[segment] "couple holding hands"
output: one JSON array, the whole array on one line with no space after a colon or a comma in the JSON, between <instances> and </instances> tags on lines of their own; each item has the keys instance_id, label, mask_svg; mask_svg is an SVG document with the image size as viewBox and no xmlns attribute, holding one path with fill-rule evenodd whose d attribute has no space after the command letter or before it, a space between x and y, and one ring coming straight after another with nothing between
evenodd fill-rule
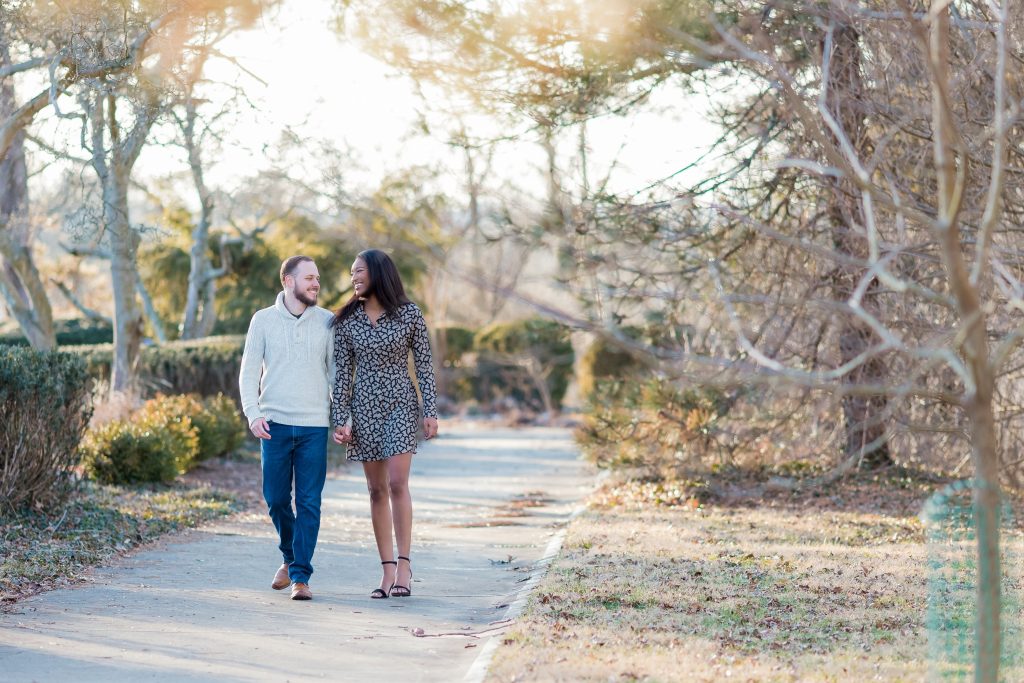
<instances>
[{"instance_id":1,"label":"couple holding hands","mask_svg":"<svg viewBox=\"0 0 1024 683\"><path fill-rule=\"evenodd\" d=\"M436 393L428 331L421 310L406 297L395 263L384 251L372 249L359 253L351 268L354 296L334 314L316 305L321 280L314 260L303 255L284 260L279 275L283 288L274 305L254 314L246 338L239 379L242 407L252 433L260 439L264 497L279 538L283 561L271 585L278 591L291 586L292 600L311 600L312 559L320 524L321 493L325 482L327 438L347 446L347 459L362 462L369 492L372 524L383 571L379 587L370 592L373 598L410 597L412 573L410 559L412 507L408 484L412 455L416 452L421 413L407 365L411 350L423 404L422 429L427 440L437 435ZM292 484L296 502L292 509Z\"/></svg>"}]
</instances>

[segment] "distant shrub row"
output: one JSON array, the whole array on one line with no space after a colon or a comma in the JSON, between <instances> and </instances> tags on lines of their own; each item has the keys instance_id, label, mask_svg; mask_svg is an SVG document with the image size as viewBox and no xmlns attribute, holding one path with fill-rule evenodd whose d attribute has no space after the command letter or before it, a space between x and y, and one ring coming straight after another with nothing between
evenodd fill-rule
<instances>
[{"instance_id":1,"label":"distant shrub row","mask_svg":"<svg viewBox=\"0 0 1024 683\"><path fill-rule=\"evenodd\" d=\"M146 482L168 482L204 460L229 453L241 445L247 432L233 400L221 394L203 399L193 393L153 398L127 419L111 422L87 431L80 447L83 467L88 474L98 481L110 484L126 484Z\"/></svg>"},{"instance_id":2,"label":"distant shrub row","mask_svg":"<svg viewBox=\"0 0 1024 683\"><path fill-rule=\"evenodd\" d=\"M56 341L59 346L102 344L113 342L113 331L110 323L76 319L54 321ZM21 332L0 335L0 346L28 346L29 342Z\"/></svg>"},{"instance_id":3,"label":"distant shrub row","mask_svg":"<svg viewBox=\"0 0 1024 683\"><path fill-rule=\"evenodd\" d=\"M512 322L495 323L476 331L460 327L448 327L437 330L436 337L444 346L441 373L440 390L443 397L453 404L472 404L495 408L511 404L538 411L559 410L572 376L574 359L569 328L556 322L534 318Z\"/></svg>"},{"instance_id":4,"label":"distant shrub row","mask_svg":"<svg viewBox=\"0 0 1024 683\"><path fill-rule=\"evenodd\" d=\"M147 346L141 350L139 362L140 379L148 395L196 393L202 396L227 395L238 401L238 376L245 335L233 335L190 341L177 341L158 346ZM109 382L114 348L109 344L88 346L68 347L64 350L78 354L85 360L89 374L99 382Z\"/></svg>"}]
</instances>

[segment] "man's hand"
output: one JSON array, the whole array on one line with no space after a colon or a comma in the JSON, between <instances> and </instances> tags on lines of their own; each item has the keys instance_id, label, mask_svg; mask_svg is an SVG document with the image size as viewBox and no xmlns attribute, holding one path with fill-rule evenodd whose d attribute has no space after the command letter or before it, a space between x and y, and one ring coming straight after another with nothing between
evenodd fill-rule
<instances>
[{"instance_id":1,"label":"man's hand","mask_svg":"<svg viewBox=\"0 0 1024 683\"><path fill-rule=\"evenodd\" d=\"M351 426L340 426L334 428L333 439L336 444L345 444L351 442Z\"/></svg>"},{"instance_id":2,"label":"man's hand","mask_svg":"<svg viewBox=\"0 0 1024 683\"><path fill-rule=\"evenodd\" d=\"M258 418L250 424L250 429L254 436L255 436L259 439L271 440L271 436L269 430L269 425L265 418Z\"/></svg>"},{"instance_id":3,"label":"man's hand","mask_svg":"<svg viewBox=\"0 0 1024 683\"><path fill-rule=\"evenodd\" d=\"M423 424L425 439L431 439L437 435L438 431L438 422L437 418L431 417L427 417L423 419Z\"/></svg>"}]
</instances>

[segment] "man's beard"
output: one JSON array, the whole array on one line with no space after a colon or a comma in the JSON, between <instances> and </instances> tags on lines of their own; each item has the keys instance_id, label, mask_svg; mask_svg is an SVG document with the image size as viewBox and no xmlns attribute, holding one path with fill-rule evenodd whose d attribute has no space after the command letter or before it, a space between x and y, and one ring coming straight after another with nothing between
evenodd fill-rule
<instances>
[{"instance_id":1,"label":"man's beard","mask_svg":"<svg viewBox=\"0 0 1024 683\"><path fill-rule=\"evenodd\" d=\"M315 294L311 297L304 293L297 290L295 290L294 295L297 300L307 306L316 306L316 299L317 295Z\"/></svg>"}]
</instances>

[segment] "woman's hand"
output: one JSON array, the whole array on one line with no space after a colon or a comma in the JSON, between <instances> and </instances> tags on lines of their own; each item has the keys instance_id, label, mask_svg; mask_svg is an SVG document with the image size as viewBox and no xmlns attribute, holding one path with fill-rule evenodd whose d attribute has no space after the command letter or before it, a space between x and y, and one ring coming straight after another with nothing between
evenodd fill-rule
<instances>
[{"instance_id":1,"label":"woman's hand","mask_svg":"<svg viewBox=\"0 0 1024 683\"><path fill-rule=\"evenodd\" d=\"M333 439L336 444L345 444L351 442L351 426L340 426L334 428Z\"/></svg>"},{"instance_id":2,"label":"woman's hand","mask_svg":"<svg viewBox=\"0 0 1024 683\"><path fill-rule=\"evenodd\" d=\"M438 431L438 422L437 418L431 417L426 417L423 421L423 426L425 439L431 439L437 435Z\"/></svg>"}]
</instances>

